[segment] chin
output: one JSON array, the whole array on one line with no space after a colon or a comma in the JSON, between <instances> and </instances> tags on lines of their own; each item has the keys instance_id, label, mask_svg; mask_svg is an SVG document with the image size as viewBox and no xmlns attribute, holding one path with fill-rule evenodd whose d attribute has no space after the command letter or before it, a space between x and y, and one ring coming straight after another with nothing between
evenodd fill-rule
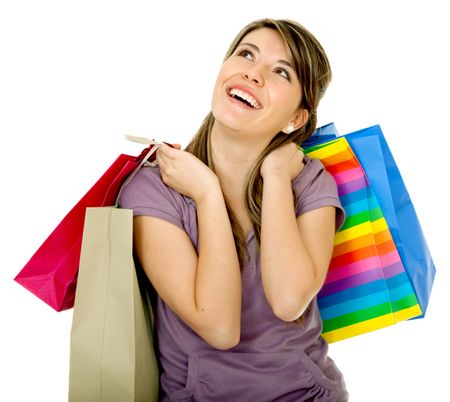
<instances>
[{"instance_id":1,"label":"chin","mask_svg":"<svg viewBox=\"0 0 450 402\"><path fill-rule=\"evenodd\" d=\"M246 131L252 127L251 122L248 121L248 119L243 119L242 115L238 113L234 110L226 110L226 108L212 108L212 113L215 119L216 123L217 123L226 128L233 131Z\"/></svg>"}]
</instances>

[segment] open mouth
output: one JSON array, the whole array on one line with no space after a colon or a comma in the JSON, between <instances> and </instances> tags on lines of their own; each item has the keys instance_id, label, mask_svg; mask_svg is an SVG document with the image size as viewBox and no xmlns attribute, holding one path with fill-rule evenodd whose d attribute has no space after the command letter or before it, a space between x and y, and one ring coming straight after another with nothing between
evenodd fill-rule
<instances>
[{"instance_id":1,"label":"open mouth","mask_svg":"<svg viewBox=\"0 0 450 402\"><path fill-rule=\"evenodd\" d=\"M261 109L261 106L257 100L251 95L247 93L236 88L231 88L228 93L231 97L241 102L249 107L253 109Z\"/></svg>"}]
</instances>

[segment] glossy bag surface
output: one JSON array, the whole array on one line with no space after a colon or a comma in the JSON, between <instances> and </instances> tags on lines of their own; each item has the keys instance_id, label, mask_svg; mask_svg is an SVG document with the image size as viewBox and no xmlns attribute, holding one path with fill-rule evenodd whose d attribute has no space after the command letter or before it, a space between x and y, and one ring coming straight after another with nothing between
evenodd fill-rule
<instances>
[{"instance_id":1,"label":"glossy bag surface","mask_svg":"<svg viewBox=\"0 0 450 402\"><path fill-rule=\"evenodd\" d=\"M319 158L336 181L341 202L346 212L346 219L335 238L335 245L329 271L324 285L319 293L317 298L323 321L323 335L330 343L388 326L422 314L418 301L393 239L384 215L377 198L362 167L345 138L338 138L307 148L304 152L313 158Z\"/></svg>"},{"instance_id":2,"label":"glossy bag surface","mask_svg":"<svg viewBox=\"0 0 450 402\"><path fill-rule=\"evenodd\" d=\"M414 206L395 160L380 126L376 125L344 135L352 150L363 168L380 205L405 268L407 274L412 284L423 313L415 318L422 318L427 310L436 272L436 269ZM339 136L336 126L332 123L316 130L314 134L303 146L317 146Z\"/></svg>"},{"instance_id":3,"label":"glossy bag surface","mask_svg":"<svg viewBox=\"0 0 450 402\"><path fill-rule=\"evenodd\" d=\"M398 167L391 152L380 126L376 125L356 132L345 135L346 138L369 178L372 187L378 198L408 275L412 283L423 313L420 317L424 315L427 309L436 271L434 263L413 204Z\"/></svg>"},{"instance_id":4,"label":"glossy bag surface","mask_svg":"<svg viewBox=\"0 0 450 402\"><path fill-rule=\"evenodd\" d=\"M74 301L78 267L80 256L82 235L86 208L91 207L111 206L115 204L119 190L126 179L153 147L148 147L138 156L133 156L122 154L113 162L100 178L80 200L67 214L38 249L14 279L24 287L57 311L61 311L73 307Z\"/></svg>"}]
</instances>

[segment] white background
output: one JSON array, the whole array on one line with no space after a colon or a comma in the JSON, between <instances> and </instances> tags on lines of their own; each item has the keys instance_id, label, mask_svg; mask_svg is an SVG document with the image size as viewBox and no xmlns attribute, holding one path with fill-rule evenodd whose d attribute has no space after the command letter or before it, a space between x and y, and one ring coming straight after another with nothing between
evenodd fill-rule
<instances>
[{"instance_id":1,"label":"white background","mask_svg":"<svg viewBox=\"0 0 450 402\"><path fill-rule=\"evenodd\" d=\"M0 8L0 164L1 183L0 350L0 401L63 401L67 400L71 311L57 313L12 280L58 223L120 153L139 153L141 146L123 141L123 134L129 133L186 145L209 110L213 84L223 56L232 38L246 23L261 17L288 18L298 20L316 35L328 53L334 72L333 82L319 110L320 125L334 121L341 133L345 133L376 124L381 124L413 200L438 271L426 319L401 323L389 328L331 345L330 353L344 373L353 402L441 401L448 395L448 298L445 293L449 283L448 230L448 157L445 147L449 133L447 120L449 104L448 13L444 11L445 1L245 1L61 1L19 1L2 1Z\"/></svg>"}]
</instances>

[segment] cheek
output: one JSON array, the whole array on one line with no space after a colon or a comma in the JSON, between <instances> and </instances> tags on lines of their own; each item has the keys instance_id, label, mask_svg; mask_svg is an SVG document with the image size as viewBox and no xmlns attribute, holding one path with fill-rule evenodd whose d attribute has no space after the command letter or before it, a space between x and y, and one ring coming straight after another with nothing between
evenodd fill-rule
<instances>
[{"instance_id":1,"label":"cheek","mask_svg":"<svg viewBox=\"0 0 450 402\"><path fill-rule=\"evenodd\" d=\"M213 91L212 106L214 106L224 93L227 79L233 75L233 70L229 64L226 61L221 67L217 75Z\"/></svg>"},{"instance_id":2,"label":"cheek","mask_svg":"<svg viewBox=\"0 0 450 402\"><path fill-rule=\"evenodd\" d=\"M230 63L225 62L221 67L218 72L216 82L216 86L221 83L223 84L226 79L230 77L233 73L232 68L233 67L228 64Z\"/></svg>"},{"instance_id":3,"label":"cheek","mask_svg":"<svg viewBox=\"0 0 450 402\"><path fill-rule=\"evenodd\" d=\"M293 89L284 85L281 85L278 81L277 85L272 85L270 97L272 103L277 105L278 110L283 114L292 114L299 107L301 98L299 91Z\"/></svg>"},{"instance_id":4,"label":"cheek","mask_svg":"<svg viewBox=\"0 0 450 402\"><path fill-rule=\"evenodd\" d=\"M220 101L221 95L221 90L222 86L220 81L218 76L218 78L216 81L213 91L211 102L211 108L213 112L214 110Z\"/></svg>"},{"instance_id":5,"label":"cheek","mask_svg":"<svg viewBox=\"0 0 450 402\"><path fill-rule=\"evenodd\" d=\"M222 77L221 70L220 70L216 78L216 80L214 86L212 100L212 104L213 104L217 101L220 91L222 87Z\"/></svg>"}]
</instances>

